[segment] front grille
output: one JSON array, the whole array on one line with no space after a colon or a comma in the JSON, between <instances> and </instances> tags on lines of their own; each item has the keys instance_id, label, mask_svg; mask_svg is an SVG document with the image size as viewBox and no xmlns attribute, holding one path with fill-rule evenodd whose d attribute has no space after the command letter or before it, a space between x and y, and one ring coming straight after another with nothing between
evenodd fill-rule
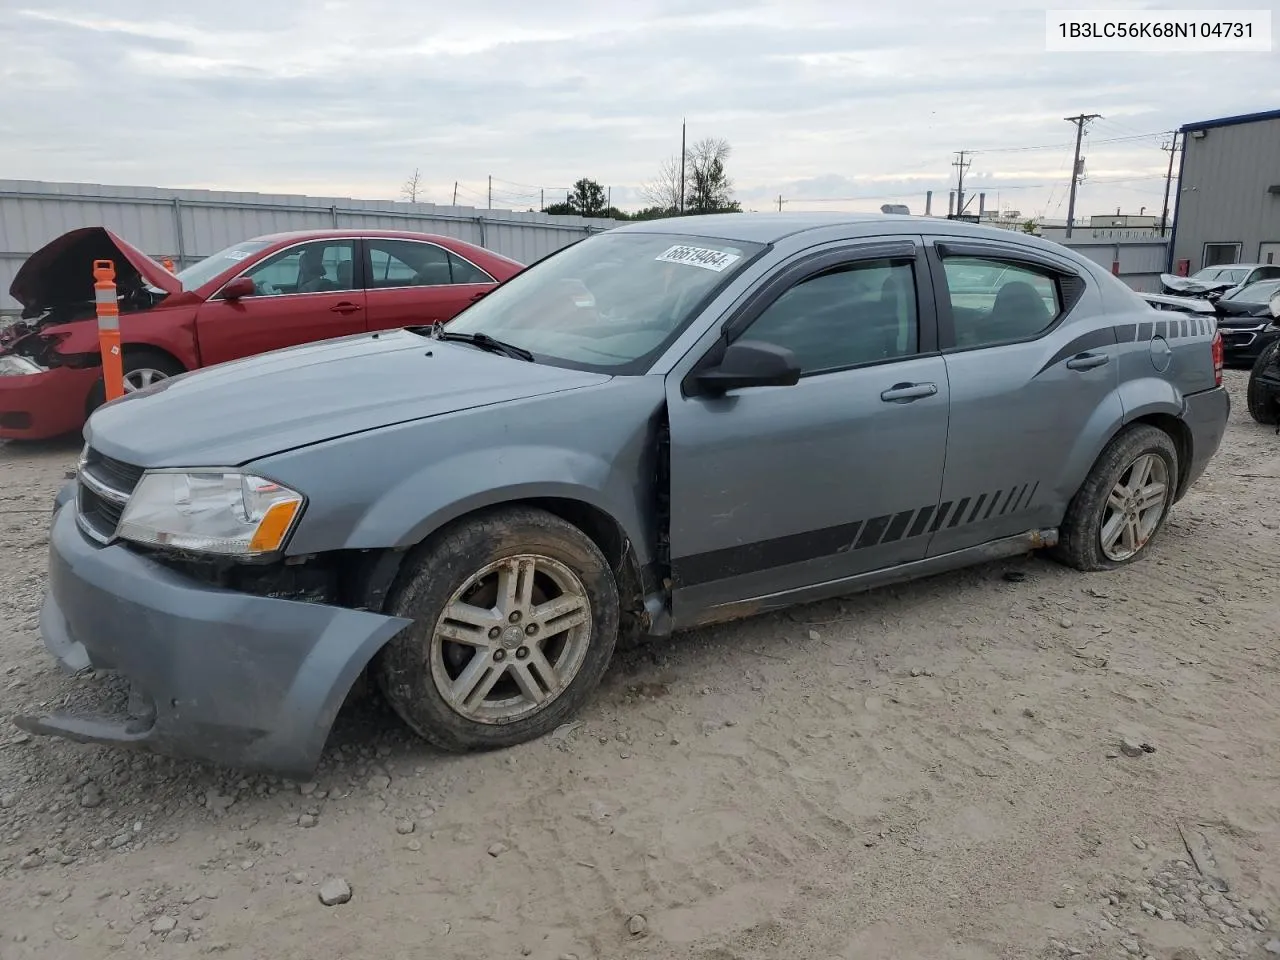
<instances>
[{"instance_id":1,"label":"front grille","mask_svg":"<svg viewBox=\"0 0 1280 960\"><path fill-rule=\"evenodd\" d=\"M86 449L78 471L78 522L82 530L94 540L105 543L113 539L122 514L134 489L141 478L144 469L103 455L90 447Z\"/></svg>"}]
</instances>

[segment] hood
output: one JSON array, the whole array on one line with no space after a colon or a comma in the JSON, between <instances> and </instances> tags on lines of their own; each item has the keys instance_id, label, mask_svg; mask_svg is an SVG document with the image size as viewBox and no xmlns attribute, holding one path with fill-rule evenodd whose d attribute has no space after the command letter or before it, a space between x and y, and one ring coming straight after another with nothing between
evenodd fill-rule
<instances>
[{"instance_id":1,"label":"hood","mask_svg":"<svg viewBox=\"0 0 1280 960\"><path fill-rule=\"evenodd\" d=\"M1165 292L1191 296L1204 296L1214 293L1220 293L1233 288L1237 285L1229 281L1205 281L1168 274L1161 274L1160 279Z\"/></svg>"},{"instance_id":2,"label":"hood","mask_svg":"<svg viewBox=\"0 0 1280 960\"><path fill-rule=\"evenodd\" d=\"M140 466L235 466L278 452L390 425L607 382L608 376L521 361L486 353L468 345L431 340L402 329L378 334L365 334L291 348L222 364L174 377L100 407L85 426L85 438L104 454Z\"/></svg>"},{"instance_id":3,"label":"hood","mask_svg":"<svg viewBox=\"0 0 1280 960\"><path fill-rule=\"evenodd\" d=\"M83 227L61 235L27 258L13 279L8 293L24 307L23 316L31 317L56 306L94 301L93 260L108 259L115 263L117 287L138 284L139 280L172 295L182 292L182 283L159 263L104 227Z\"/></svg>"}]
</instances>

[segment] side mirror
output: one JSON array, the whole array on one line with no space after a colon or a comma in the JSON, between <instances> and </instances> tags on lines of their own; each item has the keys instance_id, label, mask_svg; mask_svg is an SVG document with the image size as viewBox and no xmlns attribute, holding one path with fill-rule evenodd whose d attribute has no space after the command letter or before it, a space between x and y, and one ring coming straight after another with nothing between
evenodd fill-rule
<instances>
[{"instance_id":1,"label":"side mirror","mask_svg":"<svg viewBox=\"0 0 1280 960\"><path fill-rule=\"evenodd\" d=\"M234 301L255 295L256 289L254 281L249 276L241 276L233 279L224 286L221 293L222 298L229 301Z\"/></svg>"},{"instance_id":2,"label":"side mirror","mask_svg":"<svg viewBox=\"0 0 1280 960\"><path fill-rule=\"evenodd\" d=\"M704 393L719 395L734 389L764 386L791 386L799 381L801 370L800 365L793 352L789 349L761 341L741 340L728 345L718 366L696 374L696 382Z\"/></svg>"},{"instance_id":3,"label":"side mirror","mask_svg":"<svg viewBox=\"0 0 1280 960\"><path fill-rule=\"evenodd\" d=\"M1273 319L1280 319L1280 290L1278 290L1272 297L1269 302L1269 307L1270 313Z\"/></svg>"}]
</instances>

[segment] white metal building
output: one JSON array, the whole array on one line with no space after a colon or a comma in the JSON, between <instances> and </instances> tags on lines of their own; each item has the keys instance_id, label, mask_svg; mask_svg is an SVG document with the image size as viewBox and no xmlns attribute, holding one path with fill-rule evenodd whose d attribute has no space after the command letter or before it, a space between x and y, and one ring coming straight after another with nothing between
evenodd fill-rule
<instances>
[{"instance_id":1,"label":"white metal building","mask_svg":"<svg viewBox=\"0 0 1280 960\"><path fill-rule=\"evenodd\" d=\"M1181 129L1183 145L1178 184L1178 198L1170 256L1169 271L1194 273L1204 267L1227 263L1280 263L1280 109L1186 124Z\"/></svg>"}]
</instances>

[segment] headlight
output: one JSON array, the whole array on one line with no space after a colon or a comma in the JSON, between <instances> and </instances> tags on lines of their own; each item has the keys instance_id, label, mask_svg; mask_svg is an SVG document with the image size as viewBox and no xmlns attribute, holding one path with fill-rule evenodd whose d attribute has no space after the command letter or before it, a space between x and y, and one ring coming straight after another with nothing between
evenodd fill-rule
<instances>
[{"instance_id":1,"label":"headlight","mask_svg":"<svg viewBox=\"0 0 1280 960\"><path fill-rule=\"evenodd\" d=\"M35 374L46 372L46 368L27 358L14 355L0 357L0 376L14 376Z\"/></svg>"},{"instance_id":2,"label":"headlight","mask_svg":"<svg viewBox=\"0 0 1280 960\"><path fill-rule=\"evenodd\" d=\"M146 472L136 487L117 527L117 537L137 543L217 555L249 557L271 554L283 548L303 509L304 496L266 478L234 472Z\"/></svg>"}]
</instances>

